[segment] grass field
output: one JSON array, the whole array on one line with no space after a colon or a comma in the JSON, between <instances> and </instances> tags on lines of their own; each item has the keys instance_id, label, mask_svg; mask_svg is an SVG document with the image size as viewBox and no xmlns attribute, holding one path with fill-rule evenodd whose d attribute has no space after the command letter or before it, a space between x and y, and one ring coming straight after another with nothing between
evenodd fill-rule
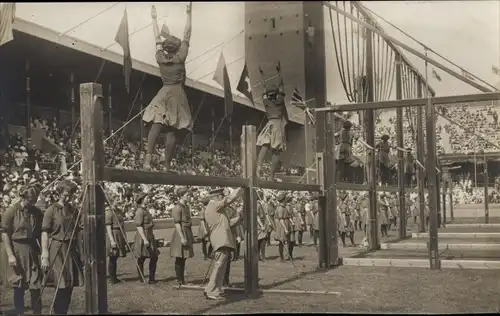
<instances>
[{"instance_id":1,"label":"grass field","mask_svg":"<svg viewBox=\"0 0 500 316\"><path fill-rule=\"evenodd\" d=\"M115 314L139 313L202 314L250 313L283 312L287 313L298 312L316 313L325 312L418 313L461 313L500 312L500 301L497 296L500 291L500 270L449 270L433 271L425 269L409 268L342 267L326 272L317 271L317 253L314 246L297 247L295 253L296 261L280 263L277 259L277 247L271 246L267 252L269 260L261 264L259 270L261 287L265 289L279 289L339 292L335 295L311 294L292 295L288 294L267 294L255 299L249 299L236 292L229 292L227 300L214 302L205 300L201 291L175 289L173 261L168 254L168 248L162 248L157 274L158 284L146 285L139 282L136 275L134 261L131 256L119 261L119 272L122 283L108 286L109 311ZM187 261L187 282L200 285L211 262L203 260L200 245L195 245L195 257ZM231 282L238 287L243 285L243 260L232 263ZM77 288L74 293L71 309L71 313L83 313L83 288ZM53 298L53 289L47 289L44 294L43 306L48 306ZM350 256L359 251L355 248L339 248L341 256ZM4 311L11 308L11 294L5 296Z\"/></svg>"}]
</instances>

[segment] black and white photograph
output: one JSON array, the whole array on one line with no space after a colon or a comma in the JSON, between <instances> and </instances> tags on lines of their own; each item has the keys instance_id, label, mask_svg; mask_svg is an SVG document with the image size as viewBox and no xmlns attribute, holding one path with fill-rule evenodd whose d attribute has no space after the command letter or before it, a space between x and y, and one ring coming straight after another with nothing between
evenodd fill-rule
<instances>
[{"instance_id":1,"label":"black and white photograph","mask_svg":"<svg viewBox=\"0 0 500 316\"><path fill-rule=\"evenodd\" d=\"M0 2L0 315L141 314L319 314L453 314L500 313L500 0L426 1L42 2Z\"/></svg>"}]
</instances>

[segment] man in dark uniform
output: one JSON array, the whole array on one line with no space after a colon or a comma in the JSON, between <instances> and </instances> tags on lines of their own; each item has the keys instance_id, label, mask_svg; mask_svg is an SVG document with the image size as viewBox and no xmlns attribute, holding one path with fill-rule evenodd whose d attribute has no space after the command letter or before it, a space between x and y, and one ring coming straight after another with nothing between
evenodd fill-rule
<instances>
[{"instance_id":1,"label":"man in dark uniform","mask_svg":"<svg viewBox=\"0 0 500 316\"><path fill-rule=\"evenodd\" d=\"M263 95L263 102L266 110L266 114L268 121L259 135L257 140L257 144L260 148L257 165L257 176L260 176L262 163L263 163L269 149L272 153L271 164L271 176L273 179L279 165L281 152L286 151L286 140L285 129L288 119L285 101L284 85L282 79L277 86L266 86L266 89Z\"/></svg>"},{"instance_id":2,"label":"man in dark uniform","mask_svg":"<svg viewBox=\"0 0 500 316\"><path fill-rule=\"evenodd\" d=\"M223 189L215 189L210 192L210 201L207 205L205 212L205 220L210 232L210 241L213 248L213 269L208 284L206 285L204 293L207 299L216 300L221 299L223 281L226 273L226 268L229 257L231 251L235 249L235 244L234 235L231 229L230 221L225 209L238 199L243 191L241 188L235 190L228 196L224 196Z\"/></svg>"}]
</instances>

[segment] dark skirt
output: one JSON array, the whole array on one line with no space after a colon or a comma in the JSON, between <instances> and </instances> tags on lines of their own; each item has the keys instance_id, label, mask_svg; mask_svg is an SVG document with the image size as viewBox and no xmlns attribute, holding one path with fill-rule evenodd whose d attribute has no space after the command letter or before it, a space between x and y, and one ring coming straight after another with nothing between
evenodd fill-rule
<instances>
[{"instance_id":1,"label":"dark skirt","mask_svg":"<svg viewBox=\"0 0 500 316\"><path fill-rule=\"evenodd\" d=\"M187 245L183 246L179 235L176 229L174 229L172 236L170 248L170 256L174 258L178 257L181 258L192 258L194 255L193 244L194 246L194 238L191 227L183 227L184 233L187 243Z\"/></svg>"},{"instance_id":2,"label":"dark skirt","mask_svg":"<svg viewBox=\"0 0 500 316\"><path fill-rule=\"evenodd\" d=\"M71 241L59 241L52 238L49 248L49 263L52 265L50 270L45 275L47 286L55 287L60 289L71 288L78 286L83 286L83 267L78 244L76 240ZM67 253L68 255L65 263L64 261Z\"/></svg>"},{"instance_id":3,"label":"dark skirt","mask_svg":"<svg viewBox=\"0 0 500 316\"><path fill-rule=\"evenodd\" d=\"M127 242L124 237L120 229L116 228L118 229L112 229L113 236L116 243L116 247L114 250L111 246L110 239L106 236L106 248L108 256L113 257L126 257L127 252L127 246L126 244Z\"/></svg>"},{"instance_id":4,"label":"dark skirt","mask_svg":"<svg viewBox=\"0 0 500 316\"><path fill-rule=\"evenodd\" d=\"M143 115L143 121L147 123L159 123L174 128L178 130L183 129L192 130L193 126L193 121L190 108L189 103L182 84L175 84L173 85L164 85L159 91L147 107Z\"/></svg>"},{"instance_id":5,"label":"dark skirt","mask_svg":"<svg viewBox=\"0 0 500 316\"><path fill-rule=\"evenodd\" d=\"M39 255L40 255L38 246L34 240L24 240L22 241L12 241L13 251L17 261L17 265L14 269L8 265L8 260L6 254L1 254L5 258L2 263L2 264L6 263L5 269L6 275L6 284L14 288L35 289L40 289L41 286L42 276L40 265Z\"/></svg>"},{"instance_id":6,"label":"dark skirt","mask_svg":"<svg viewBox=\"0 0 500 316\"><path fill-rule=\"evenodd\" d=\"M154 235L145 231L146 237L147 237L149 242L149 246L147 247L145 246L143 241L141 237L137 231L134 238L133 254L135 258L144 258L157 257L160 253L158 248L157 247Z\"/></svg>"}]
</instances>

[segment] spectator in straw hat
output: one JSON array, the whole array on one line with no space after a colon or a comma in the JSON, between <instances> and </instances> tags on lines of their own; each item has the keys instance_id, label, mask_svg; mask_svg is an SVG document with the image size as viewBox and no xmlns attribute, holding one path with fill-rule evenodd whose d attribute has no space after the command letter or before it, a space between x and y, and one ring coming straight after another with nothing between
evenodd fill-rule
<instances>
[{"instance_id":1,"label":"spectator in straw hat","mask_svg":"<svg viewBox=\"0 0 500 316\"><path fill-rule=\"evenodd\" d=\"M191 212L187 204L187 200L188 188L182 187L175 191L175 196L178 200L172 211L172 215L175 225L175 229L173 233L170 248L170 256L175 259L175 271L178 283L181 285L185 284L185 268L186 260L194 256L193 246L194 244L194 237L192 231L192 225Z\"/></svg>"},{"instance_id":2,"label":"spectator in straw hat","mask_svg":"<svg viewBox=\"0 0 500 316\"><path fill-rule=\"evenodd\" d=\"M36 189L32 187L24 187L19 192L20 201L12 205L3 213L1 229L2 235L2 239L7 257L9 268L8 282L14 289L14 305L17 315L24 315L24 294L26 289L30 289L32 309L34 314L41 314L41 308L40 291L42 274L40 269L39 250L40 235L42 223L42 214L40 210L33 205L37 199L38 193Z\"/></svg>"},{"instance_id":3,"label":"spectator in straw hat","mask_svg":"<svg viewBox=\"0 0 500 316\"><path fill-rule=\"evenodd\" d=\"M223 196L224 189L215 189L210 192L210 201L207 205L205 212L205 219L210 232L210 241L214 251L213 262L213 269L208 283L204 292L207 299L216 300L221 299L222 289L227 264L229 257L231 251L235 249L235 242L229 219L226 213L226 208L238 199L243 191L239 189L234 190L229 196Z\"/></svg>"}]
</instances>

